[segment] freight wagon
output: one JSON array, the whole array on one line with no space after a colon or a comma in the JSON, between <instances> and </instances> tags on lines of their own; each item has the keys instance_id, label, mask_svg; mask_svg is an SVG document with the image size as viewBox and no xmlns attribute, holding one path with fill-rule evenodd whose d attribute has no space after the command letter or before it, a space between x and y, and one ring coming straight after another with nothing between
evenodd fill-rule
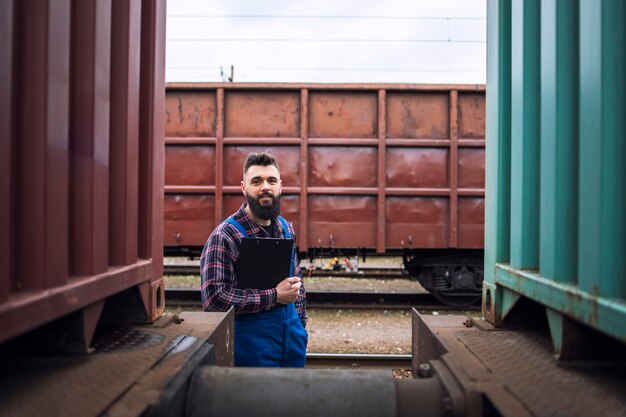
<instances>
[{"instance_id":1,"label":"freight wagon","mask_svg":"<svg viewBox=\"0 0 626 417\"><path fill-rule=\"evenodd\" d=\"M164 241L166 251L199 251L214 227L244 202L240 189L243 161L250 151L268 150L278 156L283 180L283 216L294 223L300 252L311 257L322 252L403 253L407 270L440 300L451 305L469 304L479 298L482 284L485 129L485 88L478 85L272 84L169 84L166 91Z\"/></svg>"},{"instance_id":2,"label":"freight wagon","mask_svg":"<svg viewBox=\"0 0 626 417\"><path fill-rule=\"evenodd\" d=\"M2 233L0 241L0 343L61 317L76 313L74 350L87 350L99 317L116 303L104 304L108 297L128 290L127 309L136 313L136 320L151 322L163 313L162 248L162 175L164 20L165 3L161 2L138 2L131 4L89 1L53 5L46 2L16 2L2 2L2 20L7 34L1 38L0 92L0 137L1 145L0 221ZM115 30L111 29L111 21L116 21Z\"/></svg>"},{"instance_id":3,"label":"freight wagon","mask_svg":"<svg viewBox=\"0 0 626 417\"><path fill-rule=\"evenodd\" d=\"M174 410L188 373L201 363L233 364L225 346L232 345L232 313L207 313L175 319L164 314L163 255L162 243L165 4L163 0L133 1L82 0L78 1L29 1L7 0L0 3L0 231L0 416L80 416L113 415L136 416L148 414L181 415L182 409Z\"/></svg>"}]
</instances>

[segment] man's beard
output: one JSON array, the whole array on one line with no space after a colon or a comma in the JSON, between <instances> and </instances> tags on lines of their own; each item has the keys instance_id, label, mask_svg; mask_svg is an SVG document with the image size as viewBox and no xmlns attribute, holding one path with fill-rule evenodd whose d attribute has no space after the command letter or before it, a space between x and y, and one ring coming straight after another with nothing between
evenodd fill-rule
<instances>
[{"instance_id":1,"label":"man's beard","mask_svg":"<svg viewBox=\"0 0 626 417\"><path fill-rule=\"evenodd\" d=\"M277 217L280 213L280 201L281 195L274 195L270 193L262 193L256 199L248 194L246 194L247 201L251 211L256 216L261 219L265 220L269 220ZM259 200L264 197L268 197L272 199L271 204L266 205L262 205Z\"/></svg>"}]
</instances>

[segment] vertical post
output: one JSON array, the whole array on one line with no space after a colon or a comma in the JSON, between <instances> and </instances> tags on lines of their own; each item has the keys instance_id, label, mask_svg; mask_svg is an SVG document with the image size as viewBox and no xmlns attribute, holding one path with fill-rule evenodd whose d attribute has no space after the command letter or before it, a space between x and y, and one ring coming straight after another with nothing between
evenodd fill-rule
<instances>
[{"instance_id":1,"label":"vertical post","mask_svg":"<svg viewBox=\"0 0 626 417\"><path fill-rule=\"evenodd\" d=\"M619 0L597 1L588 0L580 3L580 120L579 211L578 222L581 238L578 243L579 284L582 289L596 295L618 298L626 296L626 280L615 278L622 276L626 265L626 218L624 214L626 195L624 184L626 180L626 165L624 161L626 146L623 135L626 125L624 114L626 83L624 70L626 63L624 39L625 31L622 19L626 18L626 4Z\"/></svg>"},{"instance_id":2,"label":"vertical post","mask_svg":"<svg viewBox=\"0 0 626 417\"><path fill-rule=\"evenodd\" d=\"M602 153L601 169L603 178L602 192L602 224L601 229L603 248L601 255L600 296L611 298L626 299L626 279L615 279L626 272L626 164L624 160L626 153L626 139L624 135L626 131L626 41L626 3L618 0L602 2L602 72Z\"/></svg>"},{"instance_id":3,"label":"vertical post","mask_svg":"<svg viewBox=\"0 0 626 417\"><path fill-rule=\"evenodd\" d=\"M378 93L378 166L377 173L378 195L378 204L377 211L378 215L377 228L377 253L384 253L386 245L386 196L385 192L386 188L386 91L382 89Z\"/></svg>"},{"instance_id":4,"label":"vertical post","mask_svg":"<svg viewBox=\"0 0 626 417\"><path fill-rule=\"evenodd\" d=\"M70 275L95 275L106 271L108 265L109 195L108 170L109 150L110 66L111 19L111 1L86 0L72 3L72 77L70 131L70 167L71 171L70 198L71 225L70 230Z\"/></svg>"},{"instance_id":5,"label":"vertical post","mask_svg":"<svg viewBox=\"0 0 626 417\"><path fill-rule=\"evenodd\" d=\"M0 232L0 276L4 278L0 280L0 303L8 299L14 275L13 262L13 225L11 220L14 212L12 205L14 200L12 187L13 181L12 157L14 148L14 135L13 86L13 62L14 26L14 0L1 0L0 5Z\"/></svg>"},{"instance_id":6,"label":"vertical post","mask_svg":"<svg viewBox=\"0 0 626 417\"><path fill-rule=\"evenodd\" d=\"M485 279L483 285L483 316L494 324L502 313L496 310L496 305L501 305L502 294L498 293L496 284L496 264L510 261L510 246L511 142L511 0L488 0L487 27L488 31L487 48L488 53L486 102L487 106L486 119L486 173L485 196L485 218L490 220L485 223Z\"/></svg>"},{"instance_id":7,"label":"vertical post","mask_svg":"<svg viewBox=\"0 0 626 417\"><path fill-rule=\"evenodd\" d=\"M43 2L27 0L19 3L20 58L18 64L20 76L18 83L18 144L19 184L17 213L20 213L18 224L17 266L19 275L17 287L26 290L40 290L64 284L69 276L68 257L68 190L69 181L68 144L69 86L69 68L70 2L66 0Z\"/></svg>"},{"instance_id":8,"label":"vertical post","mask_svg":"<svg viewBox=\"0 0 626 417\"><path fill-rule=\"evenodd\" d=\"M151 258L153 265L153 281L161 279L163 274L163 227L164 141L165 75L165 21L166 5L164 0L143 2L141 26L141 74L140 97L140 191L140 213L146 214L139 219L139 256L146 259Z\"/></svg>"},{"instance_id":9,"label":"vertical post","mask_svg":"<svg viewBox=\"0 0 626 417\"><path fill-rule=\"evenodd\" d=\"M47 124L46 129L47 141L46 164L46 231L46 241L47 287L59 286L65 284L69 275L69 246L68 242L69 218L68 190L69 186L69 99L70 53L71 2L67 0L54 0L49 2L47 54L48 64L48 85L46 101Z\"/></svg>"},{"instance_id":10,"label":"vertical post","mask_svg":"<svg viewBox=\"0 0 626 417\"><path fill-rule=\"evenodd\" d=\"M449 199L449 205L450 209L449 216L449 245L452 249L458 247L458 90L450 90L449 128L450 134L449 173L449 186L450 190Z\"/></svg>"},{"instance_id":11,"label":"vertical post","mask_svg":"<svg viewBox=\"0 0 626 417\"><path fill-rule=\"evenodd\" d=\"M543 0L541 10L541 113L540 168L541 174L540 197L541 216L540 223L540 272L543 277L563 282L576 282L577 229L577 196L578 86L578 6L567 0Z\"/></svg>"},{"instance_id":12,"label":"vertical post","mask_svg":"<svg viewBox=\"0 0 626 417\"><path fill-rule=\"evenodd\" d=\"M224 88L218 88L216 97L217 105L217 117L215 153L216 153L215 192L215 227L224 219L223 212L223 177L224 173L223 170L224 148L223 142L225 129L224 125L225 121L225 93Z\"/></svg>"},{"instance_id":13,"label":"vertical post","mask_svg":"<svg viewBox=\"0 0 626 417\"><path fill-rule=\"evenodd\" d=\"M490 282L495 282L494 265L500 262L508 262L510 258L510 201L511 131L511 52L510 48L511 28L511 0L504 1L488 0L488 85L486 93L487 106L486 163L485 218L490 220L485 223L485 279Z\"/></svg>"},{"instance_id":14,"label":"vertical post","mask_svg":"<svg viewBox=\"0 0 626 417\"><path fill-rule=\"evenodd\" d=\"M111 137L110 162L110 235L109 248L111 265L129 265L136 262L138 254L137 246L138 224L138 127L140 51L140 23L141 3L113 0L112 17L117 26L112 30L111 51L111 120L110 133Z\"/></svg>"},{"instance_id":15,"label":"vertical post","mask_svg":"<svg viewBox=\"0 0 626 417\"><path fill-rule=\"evenodd\" d=\"M512 99L511 112L512 117L511 130L511 218L516 220L511 223L511 266L520 269L536 269L538 265L539 211L539 88L540 58L539 29L537 25L540 20L540 5L538 0L526 0L522 2L513 1L513 15L518 16L512 20L511 33L512 68L511 75L511 95Z\"/></svg>"},{"instance_id":16,"label":"vertical post","mask_svg":"<svg viewBox=\"0 0 626 417\"><path fill-rule=\"evenodd\" d=\"M300 137L301 141L300 146L300 207L299 220L300 224L299 237L299 250L303 252L308 249L308 160L308 124L309 120L308 93L308 89L301 89L300 116Z\"/></svg>"}]
</instances>

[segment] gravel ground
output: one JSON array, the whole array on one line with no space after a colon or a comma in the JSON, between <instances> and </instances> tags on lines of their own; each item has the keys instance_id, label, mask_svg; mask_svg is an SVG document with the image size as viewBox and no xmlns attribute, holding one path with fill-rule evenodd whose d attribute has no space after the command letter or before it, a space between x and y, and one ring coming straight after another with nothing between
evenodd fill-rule
<instances>
[{"instance_id":1,"label":"gravel ground","mask_svg":"<svg viewBox=\"0 0 626 417\"><path fill-rule=\"evenodd\" d=\"M402 293L423 293L427 291L422 287L418 281L407 278L381 279L351 278L323 277L313 277L304 279L305 288L309 291L330 292L379 292Z\"/></svg>"},{"instance_id":2,"label":"gravel ground","mask_svg":"<svg viewBox=\"0 0 626 417\"><path fill-rule=\"evenodd\" d=\"M424 288L416 281L408 278L390 279L339 278L337 277L313 277L304 279L305 288L309 291L330 292L385 292L400 293L404 292L411 293L421 293L425 292ZM164 276L166 288L200 288L200 280L199 276Z\"/></svg>"},{"instance_id":3,"label":"gravel ground","mask_svg":"<svg viewBox=\"0 0 626 417\"><path fill-rule=\"evenodd\" d=\"M389 310L313 309L308 312L309 320L307 327L309 334L308 352L325 353L380 353L403 354L411 353L411 315L409 311L397 310Z\"/></svg>"}]
</instances>

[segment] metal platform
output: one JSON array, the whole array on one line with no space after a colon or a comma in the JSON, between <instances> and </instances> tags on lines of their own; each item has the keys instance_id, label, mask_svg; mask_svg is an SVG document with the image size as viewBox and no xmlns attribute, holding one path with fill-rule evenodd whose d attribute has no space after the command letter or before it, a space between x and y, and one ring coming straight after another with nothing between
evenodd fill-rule
<instances>
[{"instance_id":1,"label":"metal platform","mask_svg":"<svg viewBox=\"0 0 626 417\"><path fill-rule=\"evenodd\" d=\"M460 389L456 398L450 399L462 409L460 415L475 416L566 416L571 417L604 416L611 417L626 416L626 361L597 361L573 362L559 361L555 358L549 334L535 330L496 328L479 319L468 319L464 316L439 316L421 315L413 310L413 373L418 376L421 364L442 364L451 372Z\"/></svg>"},{"instance_id":2,"label":"metal platform","mask_svg":"<svg viewBox=\"0 0 626 417\"><path fill-rule=\"evenodd\" d=\"M186 312L176 316L168 315L151 325L100 326L94 340L94 352L90 355L34 357L3 356L0 360L0 416L97 416L101 415L116 416L162 415L182 415L188 378L198 366L211 364L215 365L232 366L233 362L234 315L231 311L227 313Z\"/></svg>"}]
</instances>

